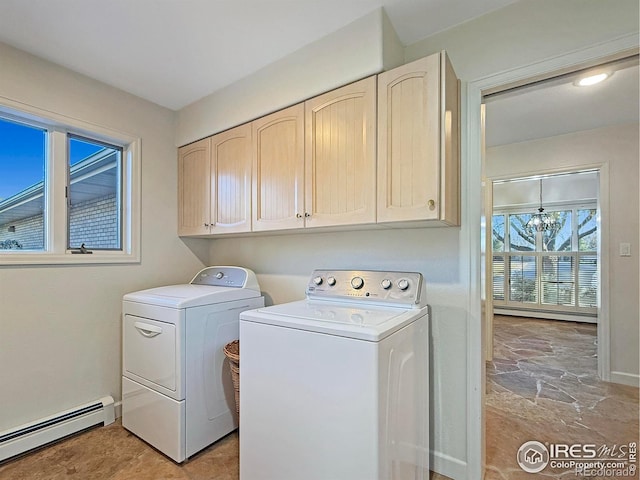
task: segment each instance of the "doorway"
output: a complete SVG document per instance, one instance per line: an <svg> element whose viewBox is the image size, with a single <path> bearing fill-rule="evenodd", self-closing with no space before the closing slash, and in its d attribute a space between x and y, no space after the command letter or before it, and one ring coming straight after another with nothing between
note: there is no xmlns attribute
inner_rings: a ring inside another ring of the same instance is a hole
<svg viewBox="0 0 640 480"><path fill-rule="evenodd" d="M553 330L545 320L524 317L522 307L516 320L500 317L497 321L501 329L499 347L523 355L510 358L502 352L498 364L494 361L488 373L487 393L492 396L485 412L487 477L506 478L523 473L514 460L519 445L532 438L550 442L562 441L562 426L573 428L572 438L592 442L613 440L616 433L598 424L602 436L596 436L591 422L607 421L606 411L597 420L584 418L580 411L597 408L580 392L605 400L608 387L594 374L595 364L590 367L593 372L581 371L585 362L573 361L584 355L586 362L601 360L600 377L607 381L609 351L601 352L609 344L608 329L608 293L606 289L597 298L594 318L598 318L598 327L580 324L554 324L555 335L582 339L587 348L580 353L578 348L569 344L564 347L573 354L559 359L571 365L563 369L562 365L528 361L532 357L547 357L554 347L537 333L542 329ZM492 322L495 303L501 303L504 311L512 292L523 303L536 304L538 308L529 307L529 311L542 310L541 305L550 302L551 295L544 301L544 279L531 280L526 274L544 268L544 257L563 257L559 252L535 251L545 234L530 236L528 249L535 254L524 255L520 252L500 252L504 274L512 259L521 261L519 266L505 273L519 276L520 286L502 278L502 299L494 295L496 276L493 266L491 213L495 213L496 185L545 179L572 171L580 172L591 171L600 175L597 183L600 193L596 209L601 223L599 249L596 260L599 270L608 273L609 159L588 157L582 148L580 154L567 155L570 146L558 147L563 142L584 142L588 136L626 123L622 122L588 126L585 130L547 130L548 137L523 137L505 145L498 160L504 171L496 170L487 152L483 165L486 230L484 239L486 247L484 278L487 286L484 306L486 314L485 358L490 359L495 348L489 348L495 335ZM574 276L572 289L558 281L560 263L555 262L555 302L566 303L567 293L578 303L580 293ZM513 202L500 213L508 230L511 214L514 222L526 222ZM571 264L579 277L580 249L574 247L575 253L564 255L564 266ZM526 111L521 111L507 124L527 127ZM526 88L542 89L538 82L521 90L511 90L506 95L527 96ZM576 221L581 206L564 205ZM573 390L556 386L562 377L571 381ZM518 166L516 160L526 148L524 166ZM637 90L637 57L635 57L635 68L633 88ZM532 108L537 115L542 101L534 102ZM489 113L486 120L488 135L492 126ZM621 80L624 76L625 67L615 72ZM545 128L551 128L553 122L548 114ZM611 387L624 397L624 387ZM565 82L567 75L554 79L550 82ZM630 423L637 429L638 418L629 418ZM508 445L495 443L498 434ZM620 434L630 436L635 430L623 430ZM533 135L533 128L528 127L523 135ZM514 422L525 411L524 422ZM528 428L535 424L544 426L539 430ZM580 236L579 229L571 235ZM637 125L637 110L633 121ZM597 335L607 335L598 341ZM488 150L492 148L491 142L487 142ZM531 369L520 368L524 364Z"/></svg>

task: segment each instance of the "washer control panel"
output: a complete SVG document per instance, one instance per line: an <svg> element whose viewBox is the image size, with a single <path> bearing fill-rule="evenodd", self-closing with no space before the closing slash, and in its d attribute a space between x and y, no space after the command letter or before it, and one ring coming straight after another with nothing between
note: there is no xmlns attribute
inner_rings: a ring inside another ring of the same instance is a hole
<svg viewBox="0 0 640 480"><path fill-rule="evenodd" d="M355 300L410 305L420 304L425 301L423 293L424 287L422 274L414 272L355 270L315 270L309 280L306 292L309 298L314 298Z"/></svg>

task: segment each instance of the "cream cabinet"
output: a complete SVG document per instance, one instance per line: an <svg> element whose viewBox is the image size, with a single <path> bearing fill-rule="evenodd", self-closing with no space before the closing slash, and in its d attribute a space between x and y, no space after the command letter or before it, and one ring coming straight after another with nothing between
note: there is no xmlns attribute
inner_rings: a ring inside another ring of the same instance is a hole
<svg viewBox="0 0 640 480"><path fill-rule="evenodd" d="M253 183L252 198L253 231L285 230L304 227L304 104L301 103L256 120L252 124Z"/></svg>
<svg viewBox="0 0 640 480"><path fill-rule="evenodd" d="M251 231L251 124L246 124L234 128L211 137L211 210L210 233L215 234L247 232Z"/></svg>
<svg viewBox="0 0 640 480"><path fill-rule="evenodd" d="M305 101L305 227L322 227L376 223L376 173L375 136L376 130L375 105L376 77L370 77Z"/></svg>
<svg viewBox="0 0 640 480"><path fill-rule="evenodd" d="M459 87L455 73L445 52L441 52L378 75L378 155L377 217L378 223L428 221L426 224L460 225L460 174L459 143Z"/></svg>
<svg viewBox="0 0 640 480"><path fill-rule="evenodd" d="M247 232L251 231L251 124L246 124L180 148L178 157L179 209L178 233L184 236Z"/></svg>
<svg viewBox="0 0 640 480"><path fill-rule="evenodd" d="M201 235L210 233L211 203L211 139L207 138L178 149L178 234L186 236L191 235Z"/></svg>

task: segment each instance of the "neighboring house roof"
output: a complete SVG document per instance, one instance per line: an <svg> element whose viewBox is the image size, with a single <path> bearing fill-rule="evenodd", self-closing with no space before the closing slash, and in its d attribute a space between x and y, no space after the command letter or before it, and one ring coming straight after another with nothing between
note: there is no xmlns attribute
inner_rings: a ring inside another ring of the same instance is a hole
<svg viewBox="0 0 640 480"><path fill-rule="evenodd" d="M113 187L116 183L118 172L118 151L105 148L73 165L70 170L70 183L72 187L72 204L76 204L105 196L113 192ZM41 214L44 210L44 182L39 182L8 198L0 200L0 225L5 225L26 218Z"/></svg>

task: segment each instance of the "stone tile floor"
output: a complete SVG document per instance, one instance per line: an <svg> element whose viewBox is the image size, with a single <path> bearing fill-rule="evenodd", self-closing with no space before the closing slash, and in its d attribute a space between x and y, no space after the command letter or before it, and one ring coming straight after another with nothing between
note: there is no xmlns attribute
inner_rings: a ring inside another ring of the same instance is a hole
<svg viewBox="0 0 640 480"><path fill-rule="evenodd" d="M524 473L516 462L517 449L526 441L536 440L542 443L588 443L611 446L638 442L639 432L638 388L599 381L597 374L597 344L596 325L592 324L513 317L494 316L494 360L487 363L486 428L486 480L513 480L539 478L560 478L566 480L577 478L575 471L548 468L537 474ZM603 476L590 478L616 478Z"/></svg>

